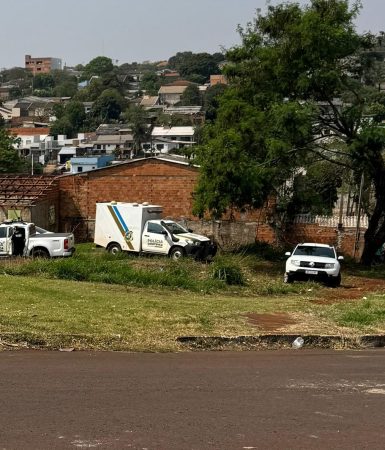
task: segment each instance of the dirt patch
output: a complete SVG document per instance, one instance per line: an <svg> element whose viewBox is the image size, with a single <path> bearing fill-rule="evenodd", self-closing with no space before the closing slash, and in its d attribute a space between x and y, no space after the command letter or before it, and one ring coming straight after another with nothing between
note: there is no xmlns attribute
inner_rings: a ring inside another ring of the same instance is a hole
<svg viewBox="0 0 385 450"><path fill-rule="evenodd" d="M343 302L360 300L365 296L374 292L385 293L385 280L356 277L350 278L338 288L330 289L323 293L323 297L310 300L313 303L326 305Z"/></svg>
<svg viewBox="0 0 385 450"><path fill-rule="evenodd" d="M263 314L253 313L244 314L247 318L249 323L253 325L266 331L274 331L283 328L288 325L292 325L297 322L287 314L285 313Z"/></svg>

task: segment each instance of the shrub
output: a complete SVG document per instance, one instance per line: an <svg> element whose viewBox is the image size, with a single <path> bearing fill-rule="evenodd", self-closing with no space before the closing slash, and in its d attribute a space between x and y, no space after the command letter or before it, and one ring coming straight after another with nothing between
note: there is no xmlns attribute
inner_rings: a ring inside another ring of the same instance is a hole
<svg viewBox="0 0 385 450"><path fill-rule="evenodd" d="M233 258L227 258L222 256L215 259L215 260L212 266L212 277L219 280L223 281L229 285L245 285L245 280L241 266L240 262Z"/></svg>

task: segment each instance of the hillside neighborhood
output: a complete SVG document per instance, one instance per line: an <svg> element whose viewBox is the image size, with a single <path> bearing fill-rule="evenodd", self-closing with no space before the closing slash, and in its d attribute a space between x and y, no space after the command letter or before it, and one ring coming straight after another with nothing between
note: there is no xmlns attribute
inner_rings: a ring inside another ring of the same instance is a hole
<svg viewBox="0 0 385 450"><path fill-rule="evenodd" d="M225 55L194 54L183 51L167 61L154 63L113 65L109 58L99 56L83 67L65 67L59 58L25 55L24 67L2 70L0 82L0 116L3 128L13 139L13 145L22 163L21 173L0 175L0 221L20 216L24 221L39 216L41 226L54 231L74 231L79 241L92 240L96 201L131 201L161 203L167 215L186 224L192 221L228 248L257 241L278 244L314 240L336 245L344 254L359 258L363 250L364 236L368 220L357 191L359 187L344 182L339 188L337 196L319 211L301 210L286 224L284 233L278 231L276 204L279 198L273 196L259 208L234 209L222 215L220 232L216 222L199 221L194 209L193 195L198 181L199 163L194 160L194 148L202 142L202 128L215 120L219 97L229 86L229 80L221 71L227 66ZM326 117L334 109L344 108L342 100L334 99L333 104L319 103ZM326 127L318 132L326 144L333 139L334 132ZM385 52L379 39L374 54L383 61ZM41 212L41 208L56 211L49 216Z"/></svg>
<svg viewBox="0 0 385 450"><path fill-rule="evenodd" d="M0 410L0 449L40 450L89 448L154 450L311 449L383 449L385 434L383 425L385 318L385 34L381 20L385 12L384 0L209 1L145 0L141 2L20 0L3 5L0 85L0 394L5 407Z"/></svg>

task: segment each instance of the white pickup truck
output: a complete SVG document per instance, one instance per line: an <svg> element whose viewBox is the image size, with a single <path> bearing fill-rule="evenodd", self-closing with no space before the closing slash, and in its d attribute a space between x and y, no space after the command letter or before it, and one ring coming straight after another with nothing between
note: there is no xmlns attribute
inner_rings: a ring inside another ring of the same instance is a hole
<svg viewBox="0 0 385 450"><path fill-rule="evenodd" d="M34 224L21 221L6 221L0 224L0 256L20 256L43 257L65 257L72 256L75 251L74 242L74 237L72 233L64 233L38 232Z"/></svg>

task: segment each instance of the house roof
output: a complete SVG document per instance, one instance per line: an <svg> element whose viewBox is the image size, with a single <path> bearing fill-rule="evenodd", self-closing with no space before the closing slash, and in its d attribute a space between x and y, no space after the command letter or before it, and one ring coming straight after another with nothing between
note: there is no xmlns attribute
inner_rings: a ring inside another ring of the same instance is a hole
<svg viewBox="0 0 385 450"><path fill-rule="evenodd" d="M94 144L98 145L119 144L124 144L124 143L133 141L133 136L130 134L121 134L117 135L98 135L96 141L95 139Z"/></svg>
<svg viewBox="0 0 385 450"><path fill-rule="evenodd" d="M161 86L158 92L160 94L183 94L187 87L186 85L184 86L171 86L167 85L165 86Z"/></svg>
<svg viewBox="0 0 385 450"><path fill-rule="evenodd" d="M184 166L188 166L192 168L197 169L199 166L190 163L190 161L185 157L177 155L167 155L169 154L161 155L160 155L143 158L138 158L112 164L108 166L95 169L91 171L72 174L73 173L65 173L61 175L61 177L74 176L89 176L90 172L93 173L99 171L106 171L121 166L125 166L130 164L139 163L137 162L144 163L150 161L157 160L163 162L174 164L178 164Z"/></svg>
<svg viewBox="0 0 385 450"><path fill-rule="evenodd" d="M58 155L76 155L76 147L63 147L58 153Z"/></svg>
<svg viewBox="0 0 385 450"><path fill-rule="evenodd" d="M42 135L49 135L50 131L50 128L46 127L20 127L18 128L12 128L10 129L10 133L15 136L23 136Z"/></svg>
<svg viewBox="0 0 385 450"><path fill-rule="evenodd" d="M152 132L152 136L154 137L159 136L159 137L180 136L193 136L194 134L194 127L190 126L177 126L168 128L162 127L154 127Z"/></svg>
<svg viewBox="0 0 385 450"><path fill-rule="evenodd" d="M32 176L10 175L2 175L0 178L0 205L14 207L27 207L34 206L38 201L43 199L51 192L57 188L57 178L50 176Z"/></svg>
<svg viewBox="0 0 385 450"><path fill-rule="evenodd" d="M151 107L157 104L159 97L157 96L144 96L141 101L140 104L140 106L147 107Z"/></svg>

